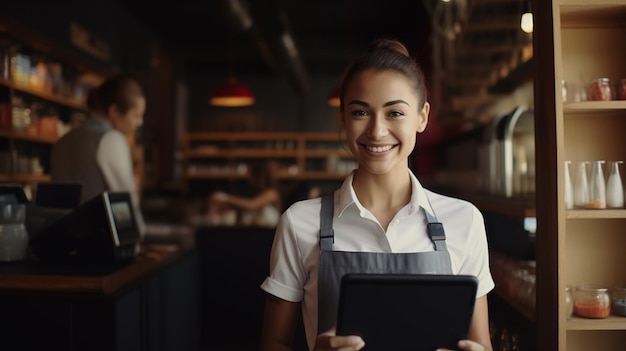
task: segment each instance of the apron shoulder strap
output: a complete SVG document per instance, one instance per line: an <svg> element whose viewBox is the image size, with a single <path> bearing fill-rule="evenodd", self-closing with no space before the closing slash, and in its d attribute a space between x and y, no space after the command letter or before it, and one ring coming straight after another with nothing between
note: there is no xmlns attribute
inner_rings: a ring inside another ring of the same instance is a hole
<svg viewBox="0 0 626 351"><path fill-rule="evenodd" d="M443 225L437 218L424 209L425 214L428 222L427 227L428 234L431 240L434 243L436 251L447 251L447 246L445 241L446 237ZM426 196L428 202L432 210L432 204L430 203L430 199Z"/></svg>
<svg viewBox="0 0 626 351"><path fill-rule="evenodd" d="M323 251L332 251L332 247L334 242L333 217L334 207L334 194L332 193L322 196L321 201L320 224L320 249Z"/></svg>
<svg viewBox="0 0 626 351"><path fill-rule="evenodd" d="M427 224L427 230L431 240L434 243L436 251L447 251L447 247L445 239L445 232L442 223L438 222L431 222Z"/></svg>

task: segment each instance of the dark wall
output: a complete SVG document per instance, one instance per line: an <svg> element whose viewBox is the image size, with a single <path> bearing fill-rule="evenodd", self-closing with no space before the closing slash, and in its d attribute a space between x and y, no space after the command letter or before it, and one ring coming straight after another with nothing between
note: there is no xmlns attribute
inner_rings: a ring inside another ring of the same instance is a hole
<svg viewBox="0 0 626 351"><path fill-rule="evenodd" d="M227 76L196 77L192 76L189 82L190 91L189 106L188 130L193 131L297 131L314 132L339 131L339 114L338 109L328 105L327 100L338 80L339 72L336 76L320 76L310 77L310 90L302 94L297 94L288 83L286 79L279 75L271 76L237 76L239 81L246 84L254 93L256 100L255 106L236 108L212 107L208 101L212 92L226 81Z"/></svg>
<svg viewBox="0 0 626 351"><path fill-rule="evenodd" d="M56 44L72 47L70 36L70 23L75 22L95 37L109 44L110 50L110 61L104 63L124 70L141 71L149 68L150 46L152 38L150 32L133 18L114 1L106 0L82 1L26 1L5 1L0 8L0 13L32 29ZM78 52L82 51L74 47ZM88 57L94 57L84 53Z"/></svg>

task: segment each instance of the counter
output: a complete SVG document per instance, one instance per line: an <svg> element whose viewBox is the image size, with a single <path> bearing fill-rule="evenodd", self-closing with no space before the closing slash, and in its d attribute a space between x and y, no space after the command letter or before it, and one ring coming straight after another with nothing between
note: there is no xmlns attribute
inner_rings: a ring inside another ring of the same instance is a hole
<svg viewBox="0 0 626 351"><path fill-rule="evenodd" d="M110 264L57 264L29 261L6 263L0 264L0 309L4 317L0 322L0 338L3 350L31 350L38 349L73 350L197 350L199 341L198 329L199 319L198 255L193 241L183 240L161 240L147 241L141 245L140 253L130 262Z"/></svg>
<svg viewBox="0 0 626 351"><path fill-rule="evenodd" d="M0 263L0 291L13 291L79 293L109 295L156 271L174 263L189 254L194 248L193 243L177 242L166 243L158 242L149 242L141 245L140 252L133 261L113 264L82 264L78 265L64 264L53 264L40 262L26 261L6 263Z"/></svg>

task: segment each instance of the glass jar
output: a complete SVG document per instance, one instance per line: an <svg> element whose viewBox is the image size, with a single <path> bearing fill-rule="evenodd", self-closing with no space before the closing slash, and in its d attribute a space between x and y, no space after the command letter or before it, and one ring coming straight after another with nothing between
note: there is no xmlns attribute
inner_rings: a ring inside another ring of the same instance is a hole
<svg viewBox="0 0 626 351"><path fill-rule="evenodd" d="M26 204L18 204L0 203L0 262L6 262L23 260L27 258L28 239L28 234L25 227L26 209Z"/></svg>
<svg viewBox="0 0 626 351"><path fill-rule="evenodd" d="M611 290L611 300L612 312L617 315L626 316L626 287L619 287Z"/></svg>
<svg viewBox="0 0 626 351"><path fill-rule="evenodd" d="M578 317L598 319L609 317L611 310L611 303L608 291L608 289L601 286L585 284L576 286L574 293L574 312Z"/></svg>
<svg viewBox="0 0 626 351"><path fill-rule="evenodd" d="M623 78L618 86L617 93L617 99L622 100L626 100L626 78L624 78L624 80Z"/></svg>
<svg viewBox="0 0 626 351"><path fill-rule="evenodd" d="M572 293L571 288L570 286L566 286L565 291L565 300L566 314L566 318L569 319L572 317L573 313L574 306L574 302Z"/></svg>
<svg viewBox="0 0 626 351"><path fill-rule="evenodd" d="M590 100L595 101L609 101L613 99L613 94L611 86L610 79L608 78L599 78L592 82L590 89Z"/></svg>

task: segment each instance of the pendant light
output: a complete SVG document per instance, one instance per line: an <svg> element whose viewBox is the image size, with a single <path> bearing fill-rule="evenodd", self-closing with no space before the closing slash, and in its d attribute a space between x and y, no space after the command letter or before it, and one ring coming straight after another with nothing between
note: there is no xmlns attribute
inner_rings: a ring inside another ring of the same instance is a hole
<svg viewBox="0 0 626 351"><path fill-rule="evenodd" d="M255 98L248 86L238 81L234 73L234 45L235 41L234 34L231 31L229 41L229 51L230 69L231 73L224 85L216 89L210 97L209 101L212 106L225 107L239 107L250 106L255 103Z"/></svg>
<svg viewBox="0 0 626 351"><path fill-rule="evenodd" d="M215 90L210 99L210 103L212 106L227 107L237 107L250 106L255 103L255 98L251 90L246 85L239 82L233 74L227 80L226 84Z"/></svg>
<svg viewBox="0 0 626 351"><path fill-rule="evenodd" d="M331 94L328 99L328 105L332 107L340 107L340 84L337 84L333 90Z"/></svg>

